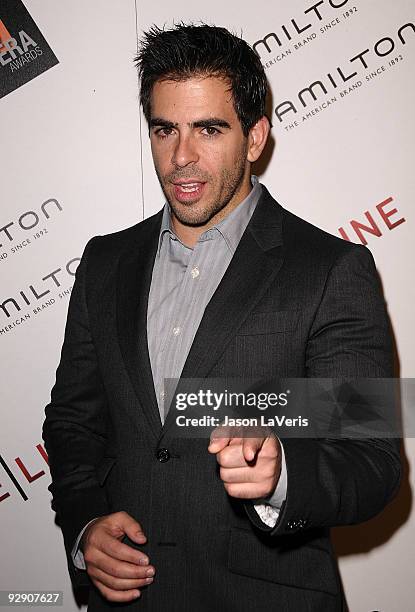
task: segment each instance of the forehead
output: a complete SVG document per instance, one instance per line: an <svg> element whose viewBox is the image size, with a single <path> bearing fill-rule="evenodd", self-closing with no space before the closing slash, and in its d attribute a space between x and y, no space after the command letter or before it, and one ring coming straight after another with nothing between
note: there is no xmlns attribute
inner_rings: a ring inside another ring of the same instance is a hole
<svg viewBox="0 0 415 612"><path fill-rule="evenodd" d="M229 81L220 77L210 76L206 77L195 77L183 81L161 80L154 84L151 96L151 115L164 118L175 122L188 121L198 118L206 118L210 116L220 117L232 121L237 119L234 108L232 95Z"/></svg>

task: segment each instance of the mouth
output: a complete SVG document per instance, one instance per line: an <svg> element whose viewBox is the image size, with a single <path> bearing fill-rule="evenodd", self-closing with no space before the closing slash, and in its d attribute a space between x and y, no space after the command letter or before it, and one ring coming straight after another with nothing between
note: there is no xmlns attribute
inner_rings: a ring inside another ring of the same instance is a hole
<svg viewBox="0 0 415 612"><path fill-rule="evenodd" d="M181 202L187 202L196 200L200 198L203 192L206 183L201 181L191 180L184 181L177 181L173 183L174 189L174 193L177 200Z"/></svg>

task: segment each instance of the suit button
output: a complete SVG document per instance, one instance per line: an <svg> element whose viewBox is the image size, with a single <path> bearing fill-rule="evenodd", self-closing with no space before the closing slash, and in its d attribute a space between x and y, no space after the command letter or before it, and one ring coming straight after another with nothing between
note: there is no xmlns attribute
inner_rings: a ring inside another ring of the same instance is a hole
<svg viewBox="0 0 415 612"><path fill-rule="evenodd" d="M170 454L168 450L169 449L162 448L161 449L157 449L156 456L159 462L163 463L168 461L170 458Z"/></svg>

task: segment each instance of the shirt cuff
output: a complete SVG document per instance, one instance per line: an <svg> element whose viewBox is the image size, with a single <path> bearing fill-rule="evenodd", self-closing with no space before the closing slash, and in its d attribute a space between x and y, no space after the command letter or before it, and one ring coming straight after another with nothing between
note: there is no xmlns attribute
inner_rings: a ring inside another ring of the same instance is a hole
<svg viewBox="0 0 415 612"><path fill-rule="evenodd" d="M260 503L254 504L254 508L263 522L269 527L274 527L276 524L279 516L279 512L283 502L285 501L287 493L287 474L284 448L281 440L279 440L281 449L281 468L280 477L274 492L266 498L262 498Z"/></svg>
<svg viewBox="0 0 415 612"><path fill-rule="evenodd" d="M89 525L96 521L100 517L96 517L87 523L78 535L71 553L72 560L76 568L82 570L86 570L86 566L84 558L83 553L79 547L80 541L85 531Z"/></svg>

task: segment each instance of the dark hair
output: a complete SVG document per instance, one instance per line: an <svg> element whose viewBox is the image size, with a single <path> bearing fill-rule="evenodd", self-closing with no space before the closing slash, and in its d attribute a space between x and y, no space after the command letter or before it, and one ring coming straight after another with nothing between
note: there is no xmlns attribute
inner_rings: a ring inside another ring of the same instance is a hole
<svg viewBox="0 0 415 612"><path fill-rule="evenodd" d="M179 23L167 30L154 26L144 33L139 51L135 60L141 82L140 99L147 122L149 122L151 113L150 100L153 86L157 80L186 80L195 76L211 75L225 78L229 81L236 113L240 121L245 137L260 118L265 115L265 106L267 91L267 80L259 57L245 41L224 28L203 24L199 25Z"/></svg>

